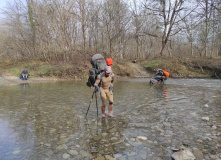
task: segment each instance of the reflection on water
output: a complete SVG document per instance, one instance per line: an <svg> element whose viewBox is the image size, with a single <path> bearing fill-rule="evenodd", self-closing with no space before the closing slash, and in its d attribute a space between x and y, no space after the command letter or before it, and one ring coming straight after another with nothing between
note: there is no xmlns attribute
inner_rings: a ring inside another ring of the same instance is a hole
<svg viewBox="0 0 221 160"><path fill-rule="evenodd" d="M29 83L20 83L20 87L21 86L25 89L27 89L29 87Z"/></svg>
<svg viewBox="0 0 221 160"><path fill-rule="evenodd" d="M85 116L91 97L92 89L86 87L85 82L80 81L74 82L56 82L36 84L32 84L24 83L17 86L6 86L0 87L0 159L91 159L99 157L108 159L108 156L118 159L171 159L172 147L179 147L185 144L197 156L202 155L206 159L219 158L220 150L218 149L220 145L221 113L220 107L221 99L221 85L220 81L212 80L172 80L168 79L166 85L154 85L150 86L147 79L131 79L133 80L118 81L115 85L113 114L116 116L112 118L101 118L101 113L100 109L101 103L99 95L98 102L99 112L97 117L96 99L94 98L91 104L87 118ZM148 137L146 141L137 140L137 136L141 136ZM202 121L201 117L209 117L209 122Z"/></svg>

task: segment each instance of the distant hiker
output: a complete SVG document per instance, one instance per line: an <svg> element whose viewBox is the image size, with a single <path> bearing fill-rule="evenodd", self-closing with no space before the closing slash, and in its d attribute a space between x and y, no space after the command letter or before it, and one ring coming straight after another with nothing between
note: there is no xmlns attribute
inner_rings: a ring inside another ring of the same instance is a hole
<svg viewBox="0 0 221 160"><path fill-rule="evenodd" d="M97 78L93 88L95 92L99 90L99 88L100 88L102 104L101 109L102 113L102 117L105 117L105 113L106 99L107 98L109 102L108 112L108 116L111 116L112 118L113 99L113 89L114 75L110 66L106 66L103 72L97 76Z"/></svg>
<svg viewBox="0 0 221 160"><path fill-rule="evenodd" d="M131 62L135 63L137 62L137 59L136 59Z"/></svg>
<svg viewBox="0 0 221 160"><path fill-rule="evenodd" d="M24 69L21 73L23 80L27 80L28 78L29 73L28 73L27 69Z"/></svg>
<svg viewBox="0 0 221 160"><path fill-rule="evenodd" d="M167 71L160 69L158 69L155 76L153 77L156 81L157 79L157 84L160 84L158 83L163 84L165 80L167 80L168 75L169 77L169 73ZM153 79L151 81L153 84Z"/></svg>
<svg viewBox="0 0 221 160"><path fill-rule="evenodd" d="M111 67L112 67L113 61L111 58L107 58L106 60L106 64Z"/></svg>

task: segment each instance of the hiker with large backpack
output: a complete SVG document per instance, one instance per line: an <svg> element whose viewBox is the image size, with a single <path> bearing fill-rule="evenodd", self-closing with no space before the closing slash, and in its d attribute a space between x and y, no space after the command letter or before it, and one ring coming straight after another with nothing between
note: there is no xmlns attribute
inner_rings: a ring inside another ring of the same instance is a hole
<svg viewBox="0 0 221 160"><path fill-rule="evenodd" d="M105 70L108 64L112 66L112 61L114 61L110 58L109 58L105 60L103 56L100 54L96 54L91 57L91 63L93 68L89 70L89 75L88 82L86 83L88 87L94 87L94 88L91 100L89 104L89 106L86 115L86 117L90 107L90 105L92 101L94 94L96 98L96 103L97 101L96 91L102 91L101 94L102 95L104 95L105 93L102 94L103 90L102 84L103 80L103 77L105 77L104 79L105 81L107 76L108 77L109 76L107 72L108 72L111 70L110 76L111 78L111 82L109 87L111 91L110 91L112 94L113 95L113 75L111 68L107 70ZM111 100L111 96L108 95L109 104L111 105L109 107L111 111L112 110L113 104L113 97L112 95L112 99ZM104 103L102 103L102 110L103 112L103 107L105 111L105 107ZM104 115L102 111L102 116L105 116L105 113ZM106 86L106 82L104 82L105 87ZM112 116L110 110L110 114L108 115ZM98 114L98 109L97 111L97 116ZM96 86L95 83L95 82L97 82ZM102 89L100 90L100 86ZM106 101L106 96L105 99ZM109 99L110 96L110 101ZM101 101L103 102L103 100ZM112 104L110 104L111 102ZM105 103L106 105L106 102ZM96 104L97 106L97 103Z"/></svg>
<svg viewBox="0 0 221 160"><path fill-rule="evenodd" d="M96 93L99 89L100 90L102 103L101 109L102 113L102 117L105 117L105 113L106 99L107 98L109 102L108 112L108 116L112 117L113 99L113 89L114 75L110 66L106 66L103 72L97 76L97 78L93 88Z"/></svg>

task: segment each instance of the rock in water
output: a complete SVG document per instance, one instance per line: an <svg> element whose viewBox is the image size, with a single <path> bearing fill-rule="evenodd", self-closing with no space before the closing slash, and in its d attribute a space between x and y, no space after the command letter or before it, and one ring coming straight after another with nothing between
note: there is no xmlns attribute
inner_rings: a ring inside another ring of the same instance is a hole
<svg viewBox="0 0 221 160"><path fill-rule="evenodd" d="M204 121L209 121L209 117L202 117L201 119Z"/></svg>
<svg viewBox="0 0 221 160"><path fill-rule="evenodd" d="M141 136L137 136L137 139L144 141L148 140L147 139L147 137Z"/></svg>
<svg viewBox="0 0 221 160"><path fill-rule="evenodd" d="M173 153L172 156L173 159L176 160L195 160L196 158L195 157L189 150L185 149L185 150Z"/></svg>

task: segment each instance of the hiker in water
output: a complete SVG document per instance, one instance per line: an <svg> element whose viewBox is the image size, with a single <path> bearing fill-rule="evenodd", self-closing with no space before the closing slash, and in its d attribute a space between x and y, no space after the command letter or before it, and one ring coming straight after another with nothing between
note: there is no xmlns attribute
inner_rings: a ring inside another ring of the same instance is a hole
<svg viewBox="0 0 221 160"><path fill-rule="evenodd" d="M167 78L162 69L158 69L156 75L155 74L154 79L158 80L157 81L157 84L163 84L163 81L167 79Z"/></svg>
<svg viewBox="0 0 221 160"><path fill-rule="evenodd" d="M27 69L24 69L21 73L23 80L27 80L28 78L28 73Z"/></svg>
<svg viewBox="0 0 221 160"><path fill-rule="evenodd" d="M107 98L109 102L108 112L108 116L112 117L113 99L113 89L114 75L110 66L106 66L104 70L101 74L99 74L94 85L94 90L95 92L98 91L98 87L100 87L101 96L102 104L101 109L102 113L102 117L105 117L105 113L106 99Z"/></svg>

